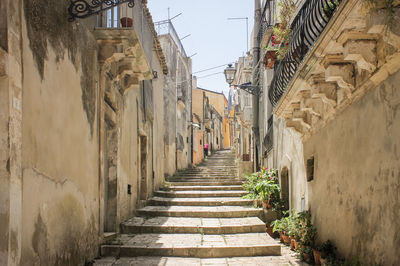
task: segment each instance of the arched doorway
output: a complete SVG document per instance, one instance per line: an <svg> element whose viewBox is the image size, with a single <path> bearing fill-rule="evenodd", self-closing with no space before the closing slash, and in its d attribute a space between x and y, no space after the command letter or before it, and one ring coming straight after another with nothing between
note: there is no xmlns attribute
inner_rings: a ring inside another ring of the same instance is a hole
<svg viewBox="0 0 400 266"><path fill-rule="evenodd" d="M289 210L290 206L289 201L290 194L289 181L289 172L287 167L286 166L282 168L281 173L281 180L280 178L281 184L281 197L283 201L284 205L284 210Z"/></svg>

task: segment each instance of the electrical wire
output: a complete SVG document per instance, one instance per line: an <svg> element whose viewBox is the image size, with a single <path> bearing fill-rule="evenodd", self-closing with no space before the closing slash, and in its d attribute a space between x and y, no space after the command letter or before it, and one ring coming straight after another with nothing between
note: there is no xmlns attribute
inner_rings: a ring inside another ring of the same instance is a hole
<svg viewBox="0 0 400 266"><path fill-rule="evenodd" d="M214 67L198 71L197 71L191 74L195 74L204 72L218 68L225 66L227 66L229 64L234 64L234 62L229 62L231 63L228 63Z"/></svg>

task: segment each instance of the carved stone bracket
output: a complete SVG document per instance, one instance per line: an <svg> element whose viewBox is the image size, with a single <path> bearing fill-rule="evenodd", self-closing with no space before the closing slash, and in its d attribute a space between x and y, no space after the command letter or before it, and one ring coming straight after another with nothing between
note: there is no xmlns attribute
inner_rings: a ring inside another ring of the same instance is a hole
<svg viewBox="0 0 400 266"><path fill-rule="evenodd" d="M343 46L344 50L343 49L344 60L350 61L354 61L357 65L359 69L365 70L371 73L376 70L377 64L377 40L379 36L376 34L367 34L362 32L358 32L344 31L340 36L337 41Z"/></svg>

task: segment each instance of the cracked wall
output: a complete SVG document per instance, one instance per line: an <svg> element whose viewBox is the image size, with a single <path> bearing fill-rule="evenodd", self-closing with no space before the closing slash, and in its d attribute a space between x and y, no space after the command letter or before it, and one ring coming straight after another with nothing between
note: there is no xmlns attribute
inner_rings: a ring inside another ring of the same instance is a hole
<svg viewBox="0 0 400 266"><path fill-rule="evenodd" d="M396 250L400 245L400 137L400 96L398 81L400 77L399 71L386 79L381 85L367 92L365 96L350 106L340 114L324 128L304 143L305 159L315 155L315 165L314 180L309 183L312 190L310 197L311 210L318 233L319 239L324 241L330 239L338 246L339 252L349 257L358 256L365 265L399 265L400 260Z"/></svg>

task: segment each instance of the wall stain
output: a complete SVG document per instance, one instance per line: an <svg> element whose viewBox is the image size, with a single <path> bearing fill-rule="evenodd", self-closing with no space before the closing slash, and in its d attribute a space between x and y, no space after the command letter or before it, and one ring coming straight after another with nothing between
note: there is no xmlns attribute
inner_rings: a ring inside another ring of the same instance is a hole
<svg viewBox="0 0 400 266"><path fill-rule="evenodd" d="M54 208L45 213L39 214L35 224L35 230L32 239L32 246L35 253L34 257L39 258L39 265L61 265L59 266L69 265L73 266L78 265L83 265L97 256L98 249L98 245L96 220L93 214L86 222L85 217L85 211L77 200L71 195L67 195L58 201ZM27 260L31 257L26 255L22 263L30 263ZM55 218L57 226L49 226ZM47 216L46 221L43 220L42 215ZM50 238L49 235L55 235L59 236Z"/></svg>
<svg viewBox="0 0 400 266"><path fill-rule="evenodd" d="M74 23L68 22L68 10L69 0L62 0L58 1L48 0L24 0L24 9L29 43L37 69L42 80L44 79L44 68L45 62L48 58L48 44L52 47L56 55L56 61L59 62L64 59L66 53L78 72L81 68L81 72L82 103L90 126L92 137L93 135L93 128L95 113L96 94L95 89L94 73L97 73L97 63L95 65L97 44L93 38L91 33L84 25L84 23Z"/></svg>

